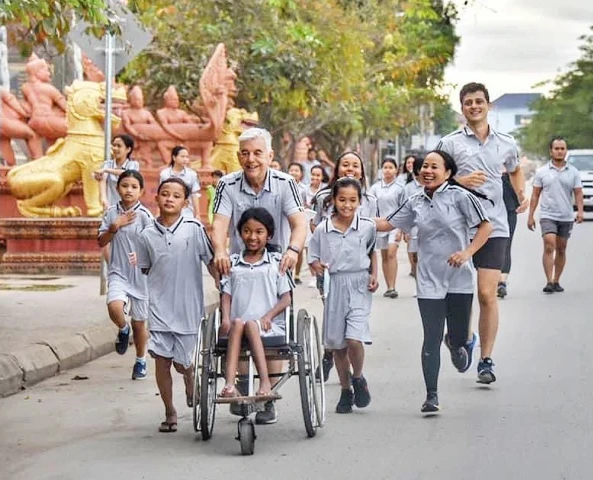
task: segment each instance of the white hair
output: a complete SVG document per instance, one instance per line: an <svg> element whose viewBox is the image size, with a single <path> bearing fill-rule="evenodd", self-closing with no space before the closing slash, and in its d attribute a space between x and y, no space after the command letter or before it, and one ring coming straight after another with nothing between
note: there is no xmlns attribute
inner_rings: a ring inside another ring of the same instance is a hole
<svg viewBox="0 0 593 480"><path fill-rule="evenodd" d="M257 138L263 138L267 151L272 151L272 137L268 130L261 128L253 127L246 130L239 136L238 140L240 144L247 141L253 140Z"/></svg>

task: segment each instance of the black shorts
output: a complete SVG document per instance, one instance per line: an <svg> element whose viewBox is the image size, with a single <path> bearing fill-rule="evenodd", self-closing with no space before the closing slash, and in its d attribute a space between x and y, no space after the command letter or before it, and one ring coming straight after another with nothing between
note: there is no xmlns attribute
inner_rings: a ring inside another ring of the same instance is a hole
<svg viewBox="0 0 593 480"><path fill-rule="evenodd" d="M502 270L506 256L506 248L510 238L489 238L487 242L482 247L482 248L473 255L473 263L476 269L481 269L479 268L487 269Z"/></svg>

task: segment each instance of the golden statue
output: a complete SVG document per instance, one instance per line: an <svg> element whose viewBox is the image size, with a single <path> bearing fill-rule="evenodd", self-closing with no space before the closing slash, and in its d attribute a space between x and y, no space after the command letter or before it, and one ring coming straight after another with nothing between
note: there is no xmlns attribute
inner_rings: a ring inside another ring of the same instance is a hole
<svg viewBox="0 0 593 480"><path fill-rule="evenodd" d="M67 99L67 136L57 140L48 150L46 155L33 162L15 167L8 172L7 182L13 196L18 199L17 205L21 214L26 217L71 217L83 215L79 207L61 207L54 204L67 195L76 182L82 181L84 198L88 216L95 217L101 215L103 210L99 200L99 183L94 180L93 172L101 168L104 160L104 139L103 122L106 114L104 108L105 84L86 81L75 81L66 89ZM121 87L113 90L114 102L126 102L126 90ZM119 117L110 112L112 124L116 127L120 121Z"/></svg>
<svg viewBox="0 0 593 480"><path fill-rule="evenodd" d="M212 169L219 169L226 173L230 173L241 169L238 159L239 145L238 138L245 129L257 125L259 121L257 112L250 113L245 110L232 107L226 111L225 121L222 127L221 133L216 140L210 159Z"/></svg>

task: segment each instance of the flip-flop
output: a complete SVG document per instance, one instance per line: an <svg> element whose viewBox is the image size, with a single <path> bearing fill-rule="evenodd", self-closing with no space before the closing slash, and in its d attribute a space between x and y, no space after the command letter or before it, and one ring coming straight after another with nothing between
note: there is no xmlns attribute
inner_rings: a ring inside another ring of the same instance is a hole
<svg viewBox="0 0 593 480"><path fill-rule="evenodd" d="M173 433L177 431L177 422L169 422L165 421L160 424L158 431L162 433Z"/></svg>

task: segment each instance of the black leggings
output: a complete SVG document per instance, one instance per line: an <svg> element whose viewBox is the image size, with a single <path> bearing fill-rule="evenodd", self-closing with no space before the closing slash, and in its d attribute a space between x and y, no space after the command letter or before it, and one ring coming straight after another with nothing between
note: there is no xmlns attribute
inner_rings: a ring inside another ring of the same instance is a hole
<svg viewBox="0 0 593 480"><path fill-rule="evenodd" d="M421 356L422 366L427 392L436 392L437 388L440 365L440 349L443 338L445 323L446 322L450 345L454 347L460 347L467 343L473 297L473 294L460 294L448 293L444 299L417 299L424 329L424 339Z"/></svg>
<svg viewBox="0 0 593 480"><path fill-rule="evenodd" d="M501 271L501 273L506 274L510 274L511 264L511 250L514 233L516 228L517 220L517 213L514 211L507 211L507 215L509 227L509 240L507 243L506 248L505 257Z"/></svg>

